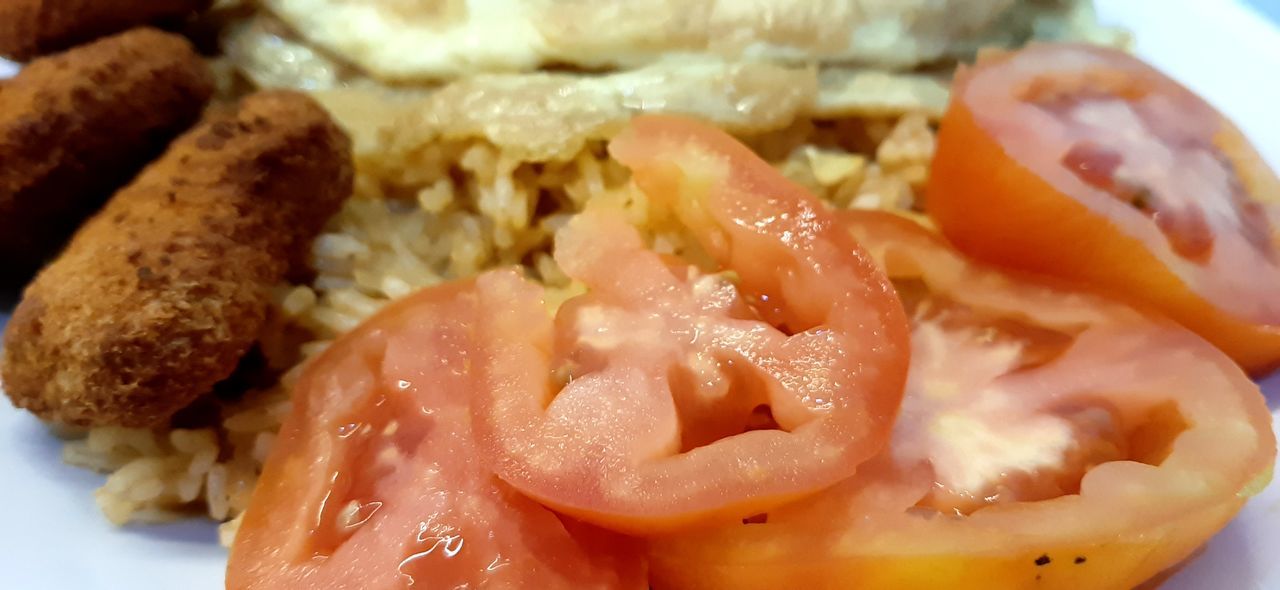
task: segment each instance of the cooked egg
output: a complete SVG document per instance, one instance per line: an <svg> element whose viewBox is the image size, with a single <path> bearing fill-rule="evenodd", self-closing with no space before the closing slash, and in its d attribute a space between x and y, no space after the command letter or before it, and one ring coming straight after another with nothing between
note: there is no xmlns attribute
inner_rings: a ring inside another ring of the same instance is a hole
<svg viewBox="0 0 1280 590"><path fill-rule="evenodd" d="M544 65L562 63L591 68L634 67L666 59L684 59L692 55L711 55L729 59L772 60L793 63L832 62L902 68L970 54L981 46L1018 44L1039 30L1080 37L1079 25L1093 21L1078 14L1090 5L1086 0L863 0L857 3L832 0L660 0L642 3L617 0L264 0L264 4L306 37L378 77L390 80L440 79L478 72L528 71Z"/></svg>

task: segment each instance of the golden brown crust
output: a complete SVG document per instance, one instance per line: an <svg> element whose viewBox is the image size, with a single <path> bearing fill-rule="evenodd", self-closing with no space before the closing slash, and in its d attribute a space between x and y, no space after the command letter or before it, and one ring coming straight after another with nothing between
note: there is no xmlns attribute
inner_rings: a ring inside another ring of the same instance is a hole
<svg viewBox="0 0 1280 590"><path fill-rule="evenodd" d="M314 237L352 189L350 141L314 101L298 93L274 92L251 96L233 113L216 113L174 143L168 152L115 197L78 232L65 252L30 284L5 333L2 370L5 390L15 404L52 421L76 425L151 426L162 422L227 376L258 335L267 312L269 288L302 261Z"/></svg>
<svg viewBox="0 0 1280 590"><path fill-rule="evenodd" d="M0 279L26 276L67 239L77 225L165 148L165 144L196 121L213 91L212 75L204 62L184 38L150 29L139 29L33 62L0 89L0 217Z"/></svg>
<svg viewBox="0 0 1280 590"><path fill-rule="evenodd" d="M136 26L183 18L208 8L213 0L3 0L0 4L0 55L23 61L47 53L64 49L104 36L120 32Z"/></svg>

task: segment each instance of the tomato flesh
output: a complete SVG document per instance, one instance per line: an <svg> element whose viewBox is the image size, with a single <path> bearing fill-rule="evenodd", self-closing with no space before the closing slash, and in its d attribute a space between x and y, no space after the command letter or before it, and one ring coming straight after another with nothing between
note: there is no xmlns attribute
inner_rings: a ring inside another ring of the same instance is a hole
<svg viewBox="0 0 1280 590"><path fill-rule="evenodd" d="M522 492L559 511L614 530L646 534L713 522L735 521L826 488L852 475L886 440L901 397L908 353L905 317L886 280L817 201L728 136L703 124L672 117L640 117L609 147L650 198L670 207L714 260L738 279L668 262L647 249L634 230L609 213L584 213L557 236L556 258L566 273L586 284L589 293L566 304L555 323L542 311L541 291L511 274L481 278L482 304L492 311L481 325L482 340L490 346L481 364L484 381L473 409L476 432L495 473Z"/></svg>
<svg viewBox="0 0 1280 590"><path fill-rule="evenodd" d="M339 340L309 366L294 391L294 407L279 435L233 547L227 575L227 588L404 588L408 587L577 588L645 588L645 572L631 542L562 518L504 484L479 463L469 425L469 400L474 384L466 366L473 353L477 297L470 282L426 290L392 306Z"/></svg>
<svg viewBox="0 0 1280 590"><path fill-rule="evenodd" d="M650 545L655 588L775 588L784 586L886 588L1132 588L1185 558L1220 528L1265 484L1276 452L1268 411L1256 386L1222 354L1191 333L1092 295L1034 283L970 263L916 223L886 213L856 212L843 217L859 241L900 285L917 285L912 308L914 353L907 393L891 445L848 480L806 501L778 508L750 523L657 538Z"/></svg>
<svg viewBox="0 0 1280 590"><path fill-rule="evenodd" d="M1272 295L1280 289L1280 256L1277 252L1280 182L1236 128L1202 99L1143 63L1118 51L1088 46L1043 45L985 59L958 74L950 107L942 120L925 208L945 235L966 253L1003 266L1060 277L1168 315L1209 340L1251 372L1262 373L1280 362L1280 305Z"/></svg>

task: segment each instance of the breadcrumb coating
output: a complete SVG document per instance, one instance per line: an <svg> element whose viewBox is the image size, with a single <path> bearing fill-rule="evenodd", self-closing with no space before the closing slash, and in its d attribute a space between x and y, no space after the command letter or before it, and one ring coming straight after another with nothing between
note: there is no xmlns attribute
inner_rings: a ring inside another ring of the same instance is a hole
<svg viewBox="0 0 1280 590"><path fill-rule="evenodd" d="M303 265L314 237L352 190L351 142L319 105L302 93L266 91L246 98L235 112L215 113L175 142L168 152L119 193L76 234L66 251L29 285L5 333L2 371L5 390L15 404L51 421L68 425L145 427L160 424L233 372L238 360L255 341L266 318L270 288L291 270Z"/></svg>
<svg viewBox="0 0 1280 590"><path fill-rule="evenodd" d="M213 91L213 79L208 67L183 37L144 28L114 36L59 54L34 61L0 87L0 213L0 278L7 282L26 277L61 246L80 223L165 148L166 144L198 119Z"/></svg>
<svg viewBox="0 0 1280 590"><path fill-rule="evenodd" d="M181 19L208 8L213 0L3 0L0 4L0 55L22 61L48 53L65 49L103 36L117 33L137 26Z"/></svg>

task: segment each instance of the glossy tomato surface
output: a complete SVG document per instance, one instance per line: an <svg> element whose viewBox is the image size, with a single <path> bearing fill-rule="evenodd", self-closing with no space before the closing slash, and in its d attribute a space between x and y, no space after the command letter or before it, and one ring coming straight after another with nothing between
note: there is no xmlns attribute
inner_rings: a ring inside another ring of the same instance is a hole
<svg viewBox="0 0 1280 590"><path fill-rule="evenodd" d="M655 588L750 588L985 589L994 588L1129 589L1180 562L1218 530L1268 481L1276 450L1268 412L1256 386L1223 354L1187 330L1093 295L1035 283L970 262L916 222L885 213L846 213L847 226L893 279L913 320L913 354L907 391L889 448L865 465L856 476L819 495L743 523L651 540Z"/></svg>
<svg viewBox="0 0 1280 590"><path fill-rule="evenodd" d="M486 348L473 414L479 442L495 472L518 490L559 511L614 530L644 535L712 522L734 522L829 487L850 476L885 444L900 402L908 358L906 319L889 283L824 206L722 131L681 117L638 117L609 147L616 158L631 169L637 186L659 207L670 209L714 263L710 269L662 258L645 246L639 234L612 212L588 210L557 235L556 259L565 272L585 284L588 293L566 303L554 322L544 310L540 289L509 272L480 278L481 304L487 311L480 329Z"/></svg>
<svg viewBox="0 0 1280 590"><path fill-rule="evenodd" d="M1168 315L1209 340L1251 372L1262 373L1280 363L1280 252L1275 224L1280 215L1280 182L1239 130L1202 99L1138 59L1112 49L1074 45L1038 45L1013 53L988 55L957 75L952 101L942 121L926 199L928 212L948 238L966 253L1000 265L1062 277Z"/></svg>
<svg viewBox="0 0 1280 590"><path fill-rule="evenodd" d="M644 569L630 541L566 520L520 494L493 476L477 459L467 406L474 386L467 364L473 354L477 296L470 282L428 289L391 305L339 340L310 364L294 390L294 406L276 442L233 547L227 574L227 588L635 588L646 588Z"/></svg>

